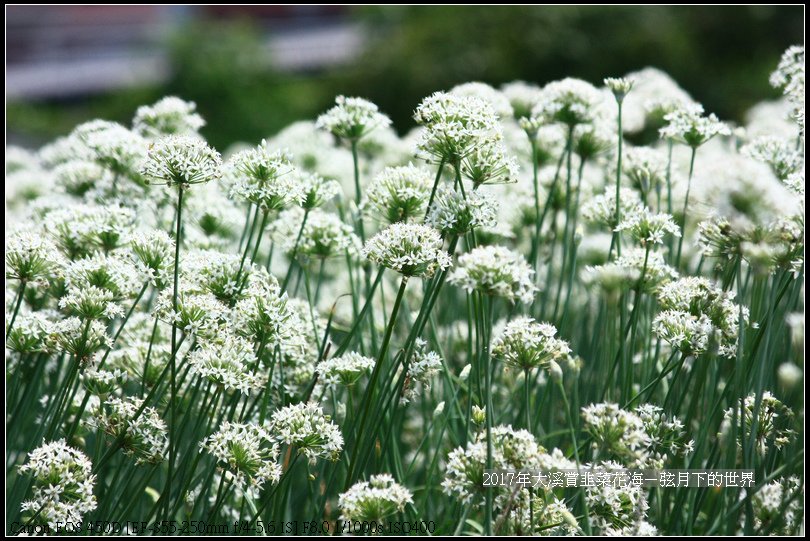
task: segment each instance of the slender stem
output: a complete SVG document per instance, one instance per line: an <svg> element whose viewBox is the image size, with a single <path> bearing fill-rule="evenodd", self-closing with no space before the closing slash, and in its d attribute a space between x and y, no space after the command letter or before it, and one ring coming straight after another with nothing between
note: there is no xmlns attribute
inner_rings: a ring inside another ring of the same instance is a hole
<svg viewBox="0 0 810 541"><path fill-rule="evenodd" d="M426 209L425 216L425 220L429 215L430 211L435 198L435 197L442 173L445 162L445 158L442 158L439 164L429 199Z"/></svg>
<svg viewBox="0 0 810 541"><path fill-rule="evenodd" d="M360 423L356 432L356 440L362 436L367 420L374 392L387 352L398 312L400 308L409 277L403 276L383 339L379 353L363 399L363 411ZM355 442L349 467L349 473L346 479L346 490L354 481L354 476L357 472L357 466L356 461L360 448L359 441Z"/></svg>
<svg viewBox="0 0 810 541"><path fill-rule="evenodd" d="M172 326L170 368L170 426L169 433L167 482L164 491L166 498L166 508L168 512L170 504L168 494L172 487L175 462L176 433L177 427L176 422L177 374L176 359L178 346L177 339L177 323L173 317ZM180 247L182 243L182 206L184 189L181 183L178 188L177 210L176 215L175 250L172 304L173 314L177 312L178 303Z"/></svg>
<svg viewBox="0 0 810 541"><path fill-rule="evenodd" d="M679 267L681 257L683 240L686 235L685 230L687 218L687 212L691 187L691 184L693 173L697 147L692 147L691 151L690 164L688 176L687 187L684 203L681 224L681 235L679 239L677 253L675 261L675 268Z"/></svg>
<svg viewBox="0 0 810 541"><path fill-rule="evenodd" d="M14 309L9 324L8 328L6 330L6 336L9 336L13 327L22 303L27 283L25 280L22 280L18 291Z"/></svg>
<svg viewBox="0 0 810 541"><path fill-rule="evenodd" d="M617 99L618 108L617 127L617 162L616 181L615 204L615 217L614 221L616 226L621 222L620 189L621 185L622 163L623 142L622 121L622 100ZM621 240L619 232L614 230L613 233L609 258L612 254L612 249L615 242L617 257L621 257Z"/></svg>
<svg viewBox="0 0 810 541"><path fill-rule="evenodd" d="M290 280L292 268L293 268L296 260L298 249L308 218L310 210L308 207L305 211L293 248L289 257L290 262L281 288L282 292L286 291Z"/></svg>

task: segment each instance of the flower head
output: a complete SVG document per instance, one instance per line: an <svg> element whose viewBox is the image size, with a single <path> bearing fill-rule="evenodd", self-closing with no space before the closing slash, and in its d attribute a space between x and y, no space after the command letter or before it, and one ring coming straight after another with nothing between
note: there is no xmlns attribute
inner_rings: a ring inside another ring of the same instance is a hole
<svg viewBox="0 0 810 541"><path fill-rule="evenodd" d="M92 464L84 453L67 445L64 440L44 444L29 453L27 462L20 467L20 473L29 474L33 477L33 498L22 503L22 511L33 515L38 512L37 523L45 523L56 529L57 524L63 525L69 522L79 523L84 515L96 509L97 505L93 490L96 479L92 472Z"/></svg>
<svg viewBox="0 0 810 541"><path fill-rule="evenodd" d="M173 135L159 139L150 146L147 158L141 172L150 183L184 187L194 184L200 184L219 179L222 175L221 169L222 165L220 154L198 137Z"/></svg>
<svg viewBox="0 0 810 541"><path fill-rule="evenodd" d="M519 317L509 322L501 333L494 338L492 345L492 353L496 358L500 358L508 365L527 371L538 367L549 368L552 362L557 362L567 358L571 351L567 342L555 337L557 330L553 325L546 323L539 323L528 317Z"/></svg>
<svg viewBox="0 0 810 541"><path fill-rule="evenodd" d="M284 407L273 413L268 430L280 441L296 448L298 452L312 459L319 457L334 461L338 459L343 447L343 438L338 426L331 422L331 418L323 413L321 407L313 403L299 403Z"/></svg>
<svg viewBox="0 0 810 541"><path fill-rule="evenodd" d="M665 115L664 119L668 123L660 131L661 137L673 140L694 148L699 147L717 135L730 135L731 131L727 125L719 121L714 114L704 116L702 106L698 105L680 107Z"/></svg>
<svg viewBox="0 0 810 541"><path fill-rule="evenodd" d="M129 397L122 399L116 397L105 401L102 406L97 412L94 424L111 437L120 440L125 454L132 456L136 459L136 464L157 464L164 460L168 442L167 427L154 408L146 407L136 416L143 404L143 400L136 397Z"/></svg>
<svg viewBox="0 0 810 541"><path fill-rule="evenodd" d="M235 484L241 490L252 488L261 490L266 483L275 484L280 480L282 470L277 461L279 456L278 444L268 429L251 423L244 424L225 421L216 432L202 442L201 447L213 455L234 477Z"/></svg>
<svg viewBox="0 0 810 541"><path fill-rule="evenodd" d="M228 391L238 391L242 394L249 395L251 391L257 392L264 388L268 378L263 374L254 371L258 361L253 350L253 344L241 337L226 334L206 339L201 341L198 348L191 352L188 358L188 362L191 373L212 382Z"/></svg>
<svg viewBox="0 0 810 541"><path fill-rule="evenodd" d="M338 505L341 510L341 519L353 521L381 521L385 518L403 511L406 505L413 503L412 494L403 486L395 482L393 477L387 474L379 474L370 476L369 481L356 483L345 492L339 495Z"/></svg>
<svg viewBox="0 0 810 541"><path fill-rule="evenodd" d="M374 359L367 357L355 352L351 352L338 357L333 357L323 361L316 366L316 371L320 376L320 380L325 384L329 386L343 385L348 386L354 385L358 381L373 368L376 363Z"/></svg>
<svg viewBox="0 0 810 541"><path fill-rule="evenodd" d="M621 103L625 97L632 89L634 85L634 80L627 78L614 78L610 77L604 79L605 86L611 91L618 102Z"/></svg>
<svg viewBox="0 0 810 541"><path fill-rule="evenodd" d="M205 125L205 121L196 111L196 103L187 101L174 96L167 96L150 106L140 106L137 110L133 122L133 131L147 138L155 139L168 135L194 135Z"/></svg>
<svg viewBox="0 0 810 541"><path fill-rule="evenodd" d="M233 180L231 195L255 204L265 211L275 210L294 204L300 205L306 200L302 183L297 182L290 156L284 151L269 151L266 144L263 140L257 147L239 152L230 158L225 166L228 174Z"/></svg>
<svg viewBox="0 0 810 541"><path fill-rule="evenodd" d="M330 131L339 138L351 141L357 141L375 129L389 126L392 122L387 116L381 113L376 105L364 99L355 97L346 97L341 95L335 98L336 105L317 118L316 127Z"/></svg>
<svg viewBox="0 0 810 541"><path fill-rule="evenodd" d="M645 206L640 206L624 216L623 214L622 220L617 226L615 231L620 232L627 231L638 242L643 246L650 244L663 244L664 234L670 234L676 237L681 237L680 229L674 221L671 215L664 213L655 213L651 211Z"/></svg>
<svg viewBox="0 0 810 541"><path fill-rule="evenodd" d="M488 295L503 297L513 303L519 301L527 304L533 299L536 288L533 282L534 272L524 258L518 253L501 246L483 246L475 249L459 257L456 269L450 274L448 281L470 292L479 291Z"/></svg>
<svg viewBox="0 0 810 541"><path fill-rule="evenodd" d="M417 276L430 277L439 269L443 270L449 267L451 263L450 255L442 249L442 240L439 232L430 227L419 224L395 223L368 240L362 252L364 256L373 262L396 271L406 276Z"/></svg>
<svg viewBox="0 0 810 541"><path fill-rule="evenodd" d="M438 191L434 202L427 217L426 223L446 235L462 236L473 229L480 228L493 228L497 223L497 202L490 196L484 194L479 190L473 191L465 195L458 191L443 188Z"/></svg>
<svg viewBox="0 0 810 541"><path fill-rule="evenodd" d="M365 199L361 204L362 208L370 210L383 219L386 223L405 222L422 218L433 183L432 174L423 168L411 165L387 168L377 175L365 192Z"/></svg>

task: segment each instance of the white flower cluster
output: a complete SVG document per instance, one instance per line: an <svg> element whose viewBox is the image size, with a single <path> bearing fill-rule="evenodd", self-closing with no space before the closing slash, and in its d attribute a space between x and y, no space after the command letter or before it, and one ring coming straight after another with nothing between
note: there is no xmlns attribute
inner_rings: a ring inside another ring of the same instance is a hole
<svg viewBox="0 0 810 541"><path fill-rule="evenodd" d="M546 123L558 122L570 127L580 124L594 122L600 113L600 108L604 100L604 95L591 84L579 79L571 78L552 82L543 87L538 101L532 111L532 116L537 118Z"/></svg>
<svg viewBox="0 0 810 541"><path fill-rule="evenodd" d="M396 482L392 476L388 474L373 475L366 481L356 483L345 492L339 495L338 500L342 520L357 521L379 521L403 511L406 505L413 503L412 495L410 491Z"/></svg>
<svg viewBox="0 0 810 541"><path fill-rule="evenodd" d="M719 435L722 440L729 439L735 419L737 424L737 447L740 454L748 442L754 441L756 452L764 458L770 445L780 449L791 442L795 438L795 433L790 427L794 415L791 409L784 404L769 391L764 391L759 400L754 392L739 401L739 406L728 408L725 412Z"/></svg>
<svg viewBox="0 0 810 541"><path fill-rule="evenodd" d="M519 301L527 305L532 301L536 288L533 282L533 271L522 255L502 246L482 246L460 256L458 260L458 265L450 275L448 281L470 292L478 291L488 295L502 297L513 303Z"/></svg>
<svg viewBox="0 0 810 541"><path fill-rule="evenodd" d="M555 449L550 453L537 442L532 434L525 430L516 430L509 426L496 426L491 429L493 450L492 465L493 469L506 469L540 471L547 471L569 469L576 469L576 465L565 458L559 450ZM458 447L449 453L442 487L445 493L459 498L462 503L478 505L483 501L485 488L484 483L484 472L487 461L487 448L486 431L482 431L464 447ZM503 489L497 494L496 503L504 507L509 504L509 489Z"/></svg>
<svg viewBox="0 0 810 541"><path fill-rule="evenodd" d="M424 99L416 109L414 118L418 124L424 126L424 130L420 133L417 147L427 158L455 165L487 141L499 141L500 133L497 114L489 103L475 96L460 96L452 93L438 92Z"/></svg>
<svg viewBox="0 0 810 541"><path fill-rule="evenodd" d="M519 317L510 321L499 335L495 336L492 345L492 355L503 360L508 365L526 371L539 367L551 372L560 371L558 363L564 361L570 355L571 350L567 342L555 337L557 330L553 325L546 323L539 323L528 317Z"/></svg>
<svg viewBox="0 0 810 541"><path fill-rule="evenodd" d="M592 447L601 456L608 456L630 468L641 469L662 469L666 462L689 448L683 441L684 427L679 419L666 417L661 408L652 404L642 404L631 410L626 410L613 403L600 403L582 407L584 430L593 438Z"/></svg>
<svg viewBox="0 0 810 541"><path fill-rule="evenodd" d="M74 356L84 365L88 365L93 362L95 353L103 347L111 347L112 341L107 332L107 326L99 320L89 320L85 322L76 317L69 317L58 321L50 326L50 333L48 337L48 347L58 351L63 351Z"/></svg>
<svg viewBox="0 0 810 541"><path fill-rule="evenodd" d="M85 454L67 445L63 439L42 445L29 453L27 462L19 468L21 474L31 474L33 485L33 498L22 503L21 510L32 517L37 513L36 524L47 524L53 528L60 524L63 528L65 523L79 523L86 514L96 509L97 503L93 491L96 478L92 473L92 464Z"/></svg>
<svg viewBox="0 0 810 541"><path fill-rule="evenodd" d="M442 188L438 190L425 223L447 235L461 236L475 229L492 228L496 226L498 212L497 201L492 197L483 193L479 190L473 191L465 195L458 191Z"/></svg>
<svg viewBox="0 0 810 541"><path fill-rule="evenodd" d="M763 486L751 496L754 518L754 531L768 531L773 535L799 535L802 525L802 499L803 484L797 475L775 480ZM745 497L742 493L741 499Z"/></svg>
<svg viewBox="0 0 810 541"><path fill-rule="evenodd" d="M659 286L678 278L678 272L666 263L662 254L658 252L651 252L647 254L644 248L635 247L624 251L620 257L611 262L596 266L586 266L581 273L581 278L586 285L598 285L605 293L612 294L618 293L638 285L644 268L644 278L641 284L641 290L648 293L657 291Z"/></svg>
<svg viewBox="0 0 810 541"><path fill-rule="evenodd" d="M298 452L313 460L319 457L333 461L338 459L343 447L343 437L338 426L331 422L330 416L324 414L320 406L314 403L299 403L284 407L274 412L268 427L269 432L280 441L295 448Z"/></svg>
<svg viewBox="0 0 810 541"><path fill-rule="evenodd" d="M58 251L49 238L24 229L20 229L9 234L6 239L5 261L7 278L24 282L34 282L47 277L49 273L61 263Z"/></svg>
<svg viewBox="0 0 810 541"><path fill-rule="evenodd" d="M634 80L627 77L621 77L617 78L613 77L608 77L603 80L606 87L612 92L619 103L623 102L625 98L630 92L634 85Z"/></svg>
<svg viewBox="0 0 810 541"><path fill-rule="evenodd" d="M645 206L639 206L627 214L622 215L622 220L616 227L615 231L620 232L627 231L631 237L643 246L650 244L663 244L665 234L670 234L676 237L681 237L680 229L674 221L671 215L664 213L655 213L651 211Z"/></svg>
<svg viewBox="0 0 810 541"><path fill-rule="evenodd" d="M725 357L735 356L741 313L741 308L733 302L734 293L722 290L707 279L698 277L685 277L664 285L658 290L658 299L662 310L653 321L653 332L658 336L686 355L699 355L707 352L714 347L718 354ZM745 324L748 318L748 309L742 306L742 319Z"/></svg>
<svg viewBox="0 0 810 541"><path fill-rule="evenodd" d="M785 51L776 70L771 74L770 81L772 86L782 89L789 102L793 105L792 116L799 126L800 134L804 138L805 124L805 51L803 46L792 46Z"/></svg>
<svg viewBox="0 0 810 541"><path fill-rule="evenodd" d="M388 167L376 176L365 192L365 199L361 204L361 208L369 210L388 223L413 221L422 219L433 184L432 174L424 168L410 164L406 166Z"/></svg>
<svg viewBox="0 0 810 541"><path fill-rule="evenodd" d="M205 125L205 121L196 111L196 103L186 101L174 96L166 96L150 106L142 106L138 108L132 122L134 131L139 134L149 139L157 139L166 135L194 135Z"/></svg>
<svg viewBox="0 0 810 541"><path fill-rule="evenodd" d="M638 529L649 531L650 527L644 524L649 507L643 486L630 483L622 486L612 483L597 484L585 488L585 499L588 507L591 523L602 535L617 534L633 534ZM609 461L605 461L585 467L596 470L618 472L625 469L622 465Z"/></svg>
<svg viewBox="0 0 810 541"><path fill-rule="evenodd" d="M320 259L342 256L347 253L354 258L360 251L361 243L353 228L342 221L338 215L319 209L310 210L304 223L305 211L298 207L294 207L281 212L270 228L274 241L278 243L288 256L292 256L294 252L297 257Z"/></svg>
<svg viewBox="0 0 810 541"><path fill-rule="evenodd" d="M138 170L147 155L147 142L139 135L131 131L118 123L101 120L94 120L76 127L70 137L78 140L72 145L83 144L89 149L88 156L117 175L134 177L138 175Z"/></svg>
<svg viewBox="0 0 810 541"><path fill-rule="evenodd" d="M681 143L693 148L697 148L718 135L730 135L731 131L729 127L718 119L713 113L705 117L703 107L698 105L680 107L665 115L666 125L659 131L662 138L670 139Z"/></svg>
<svg viewBox="0 0 810 541"><path fill-rule="evenodd" d="M372 262L396 271L408 277L418 276L423 277L430 277L438 270L443 270L451 266L451 259L449 255L443 248L443 243L439 232L432 228L421 224L394 223L367 241L361 254Z"/></svg>
<svg viewBox="0 0 810 541"><path fill-rule="evenodd" d="M334 387L338 385L350 386L355 384L361 378L372 370L376 362L374 359L362 355L356 352L350 352L339 357L334 357L324 360L315 367L322 383L330 387Z"/></svg>
<svg viewBox="0 0 810 541"><path fill-rule="evenodd" d="M335 99L336 105L320 116L315 123L317 127L329 131L340 138L355 142L374 130L389 126L392 122L387 116L381 113L376 105L362 98L339 96Z"/></svg>
<svg viewBox="0 0 810 541"><path fill-rule="evenodd" d="M407 372L407 378L403 390L401 399L403 403L407 403L416 396L417 391L416 387L419 383L429 390L431 381L443 368L443 361L440 355L436 352L427 350L427 342L420 338L415 339L414 352L411 357Z"/></svg>
<svg viewBox="0 0 810 541"><path fill-rule="evenodd" d="M153 184L186 187L193 184L200 184L220 179L222 175L222 162L220 154L200 138L184 135L174 135L160 138L150 146L147 158L140 172Z"/></svg>
<svg viewBox="0 0 810 541"><path fill-rule="evenodd" d="M95 418L92 423L114 439L119 440L124 453L135 458L136 464L157 464L164 460L168 443L168 431L165 423L154 408L150 407L143 408L143 400L136 397L128 397L122 398L113 397L102 403L101 407L95 412ZM141 413L136 418L136 413L142 409Z"/></svg>
<svg viewBox="0 0 810 541"><path fill-rule="evenodd" d="M290 156L285 151L270 151L264 140L256 147L238 152L229 159L225 166L228 177L232 180L231 189L231 196L255 204L265 212L287 207L291 204L302 205L305 200L304 186L296 177Z"/></svg>
<svg viewBox="0 0 810 541"><path fill-rule="evenodd" d="M252 489L261 490L266 483L275 484L280 480L282 469L278 463L279 449L276 440L268 429L250 423L244 424L225 421L220 426L219 430L208 437L201 443L201 447L209 452L220 462L224 464L228 472L232 474L234 484L241 491Z"/></svg>
<svg viewBox="0 0 810 541"><path fill-rule="evenodd" d="M226 334L203 340L199 343L198 348L191 352L188 358L188 362L191 373L212 382L228 391L238 391L245 395L261 391L267 383L267 377L262 373L255 371L258 361L253 350L253 344L242 337Z"/></svg>

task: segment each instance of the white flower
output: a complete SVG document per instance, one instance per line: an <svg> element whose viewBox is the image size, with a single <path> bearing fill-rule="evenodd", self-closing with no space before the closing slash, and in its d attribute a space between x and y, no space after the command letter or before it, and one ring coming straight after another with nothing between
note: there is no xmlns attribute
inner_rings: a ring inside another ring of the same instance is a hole
<svg viewBox="0 0 810 541"><path fill-rule="evenodd" d="M738 452L742 453L743 449L753 440L756 450L761 457L765 456L770 445L780 449L793 440L796 434L792 427L794 415L791 409L780 401L769 391L764 391L758 401L756 393L750 394L725 411L719 434L721 441L728 441L732 429L732 425L736 417L737 428L736 432Z"/></svg>
<svg viewBox="0 0 810 541"><path fill-rule="evenodd" d="M455 86L450 90L450 94L461 96L470 96L478 98L490 104L494 111L501 120L513 117L513 109L510 101L504 93L484 83L478 82L469 82Z"/></svg>
<svg viewBox="0 0 810 541"><path fill-rule="evenodd" d="M663 244L664 234L670 234L676 237L681 237L680 229L674 221L671 215L664 213L654 213L644 206L640 206L628 213L622 216L622 220L614 230L620 232L627 231L638 242L643 246L649 244Z"/></svg>
<svg viewBox="0 0 810 541"><path fill-rule="evenodd" d="M95 120L83 124L74 129L72 136L74 136L90 150L94 160L117 175L137 176L139 168L146 157L147 151L147 143L142 137L117 123L100 120Z"/></svg>
<svg viewBox="0 0 810 541"><path fill-rule="evenodd" d="M591 122L595 119L603 99L603 94L591 84L581 80L572 78L567 78L562 80L551 82L542 88L540 97L532 112L532 116L540 119L546 123L559 122L568 126Z"/></svg>
<svg viewBox="0 0 810 541"><path fill-rule="evenodd" d="M191 373L195 374L216 384L228 391L236 390L245 395L262 390L267 382L267 376L254 370L258 362L253 350L253 344L241 337L226 334L206 339L201 341L197 348L188 355L188 362Z"/></svg>
<svg viewBox="0 0 810 541"><path fill-rule="evenodd" d="M441 92L437 92L424 99L417 108L414 114L414 118L418 124L425 126L425 130L421 132L417 146L424 155L446 163L455 164L477 148L480 142L488 137L499 136L500 132L497 115L490 104L474 96L462 96Z"/></svg>
<svg viewBox="0 0 810 541"><path fill-rule="evenodd" d="M340 95L335 100L336 105L317 118L316 127L330 131L340 138L352 141L357 141L375 129L389 126L392 122L387 116L381 113L376 105L364 99L355 97L347 97Z"/></svg>
<svg viewBox="0 0 810 541"><path fill-rule="evenodd" d="M385 518L405 510L405 505L413 503L412 494L404 487L394 481L393 477L387 474L379 474L370 476L369 481L356 483L345 492L338 496L338 506L341 510L341 520L358 521L381 521Z"/></svg>
<svg viewBox="0 0 810 541"><path fill-rule="evenodd" d="M513 303L519 301L525 304L532 302L536 288L533 282L534 272L523 257L518 253L501 246L481 246L459 257L456 269L450 274L448 281L470 292L477 291L490 295L503 297Z"/></svg>
<svg viewBox="0 0 810 541"><path fill-rule="evenodd" d="M373 262L396 271L406 276L417 276L430 277L438 270L443 270L451 266L451 258L442 247L442 240L439 232L430 227L419 224L395 223L368 240L361 254Z"/></svg>
<svg viewBox="0 0 810 541"><path fill-rule="evenodd" d="M714 114L703 116L703 107L698 105L680 107L665 115L664 119L668 123L658 131L662 138L671 139L696 149L717 135L730 135L731 131L727 125L719 121Z"/></svg>
<svg viewBox="0 0 810 541"><path fill-rule="evenodd" d="M168 432L167 427L154 408L150 407L143 408L140 414L135 418L136 413L143 407L143 400L136 397L127 397L123 399L115 397L103 402L101 407L96 413L94 424L115 440L120 438L120 443L125 454L132 456L136 459L136 464L157 464L164 460L168 442Z"/></svg>
<svg viewBox="0 0 810 541"><path fill-rule="evenodd" d="M480 228L491 228L496 226L498 210L497 203L493 197L484 194L479 190L472 191L465 196L461 192L444 188L440 188L437 193L425 223L447 235L462 236L473 229Z"/></svg>
<svg viewBox="0 0 810 541"><path fill-rule="evenodd" d="M87 365L91 363L96 352L103 347L110 347L112 342L106 331L106 325L98 320L92 320L84 321L76 317L70 317L54 323L51 327L48 339L50 344L59 351L64 351L76 357L82 364Z"/></svg>
<svg viewBox="0 0 810 541"><path fill-rule="evenodd" d="M162 285L166 282L170 272L174 265L174 253L175 247L174 240L164 231L156 229L152 229L144 231L137 231L130 236L129 243L134 259L140 266L143 273L150 277L152 283Z"/></svg>
<svg viewBox="0 0 810 541"><path fill-rule="evenodd" d="M520 317L509 322L500 334L494 338L492 345L492 353L496 358L500 358L508 365L527 371L538 367L549 368L551 361L560 361L568 356L571 351L567 342L555 337L557 330L553 325L546 323L537 323L532 318Z"/></svg>
<svg viewBox="0 0 810 541"><path fill-rule="evenodd" d="M149 150L147 159L141 171L150 183L186 187L193 184L199 184L217 180L222 176L222 162L219 153L197 137L172 135L160 139L153 143Z"/></svg>
<svg viewBox="0 0 810 541"><path fill-rule="evenodd" d="M196 103L186 101L174 96L167 96L150 106L140 106L137 110L132 123L134 132L151 139L156 139L166 135L195 135L206 123L200 115L196 113Z"/></svg>
<svg viewBox="0 0 810 541"><path fill-rule="evenodd" d="M33 481L33 498L22 503L22 511L29 513L31 517L39 511L39 515L34 521L38 524L47 524L53 528L68 522L80 523L84 515L96 510L97 504L93 491L96 478L92 473L92 464L85 454L80 451L68 446L64 440L44 444L29 453L27 462L19 468L21 474L31 474Z"/></svg>
<svg viewBox="0 0 810 541"><path fill-rule="evenodd" d="M744 306L741 313L740 307L733 302L734 293L723 290L704 278L694 277L685 277L664 285L658 291L658 298L662 310L653 321L653 331L660 337L686 354L697 355L706 352L710 345L716 347L720 356L731 357L736 354L739 325L741 315L744 324L748 320L748 309Z"/></svg>
<svg viewBox="0 0 810 541"><path fill-rule="evenodd" d="M319 457L335 461L339 458L343 445L343 438L338 426L331 422L330 416L324 414L320 406L313 403L298 403L281 408L273 413L268 429L271 434L280 441L295 448L299 452L311 459Z"/></svg>
<svg viewBox="0 0 810 541"><path fill-rule="evenodd" d="M646 518L646 513L649 507L643 487L639 484L629 483L623 486L618 483L596 483L592 486L587 486L585 490L585 497L590 515L591 524L604 534L609 533L615 529L620 529L640 523ZM625 469L622 465L608 461L587 466L596 472L619 472Z"/></svg>
<svg viewBox="0 0 810 541"><path fill-rule="evenodd" d="M65 310L71 315L77 316L84 320L111 319L123 315L123 309L117 304L113 302L114 296L111 291L91 285L87 287L75 288L70 288L64 296L60 298L58 304L61 309Z"/></svg>
<svg viewBox="0 0 810 541"><path fill-rule="evenodd" d="M464 155L460 162L460 172L463 177L471 180L475 188L484 184L501 184L517 182L517 177L519 170L517 159L510 155L500 136L497 137L487 137L480 140L473 150Z"/></svg>
<svg viewBox="0 0 810 541"><path fill-rule="evenodd" d="M293 204L300 205L304 203L306 195L302 183L298 182L289 156L285 151L269 151L266 144L263 140L257 147L238 152L229 159L225 167L228 174L233 180L231 188L231 196L251 202L265 211L276 210Z"/></svg>
<svg viewBox="0 0 810 541"><path fill-rule="evenodd" d="M307 209L313 209L321 206L331 200L342 192L341 184L335 180L324 179L320 174L304 172L296 170L296 182L300 187L304 195L301 204L302 208Z"/></svg>
<svg viewBox="0 0 810 541"><path fill-rule="evenodd" d="M527 120L534 106L541 97L541 89L536 85L520 81L515 81L503 85L500 90L512 107L514 118L518 120Z"/></svg>
<svg viewBox="0 0 810 541"><path fill-rule="evenodd" d="M322 259L344 255L346 251L355 256L359 253L361 244L352 227L342 221L338 215L318 209L309 210L303 229L301 228L304 217L304 211L298 207L294 207L281 212L278 218L270 227L272 237L288 255L292 256L295 249L295 254L300 257Z"/></svg>
<svg viewBox="0 0 810 541"><path fill-rule="evenodd" d="M404 166L387 168L377 175L365 191L365 198L361 204L361 208L370 210L379 216L388 223L412 221L417 219L421 220L434 182L432 174L427 169L410 165Z"/></svg>
<svg viewBox="0 0 810 541"><path fill-rule="evenodd" d="M61 263L58 251L53 243L48 237L30 230L21 229L9 234L6 239L5 263L6 267L6 277L24 282L31 282L46 278L49 273Z"/></svg>
<svg viewBox="0 0 810 541"><path fill-rule="evenodd" d="M10 333L7 325L6 347L10 350L19 353L31 353L45 351L47 348L47 340L52 324L46 315L40 312L20 313L19 314ZM7 314L7 321L11 320Z"/></svg>
<svg viewBox="0 0 810 541"><path fill-rule="evenodd" d="M221 462L234 477L235 484L242 492L252 488L261 490L266 483L275 484L280 480L282 469L277 462L279 455L278 445L268 429L254 424L243 424L224 421L218 431L208 437L201 443L201 447L209 452Z"/></svg>
<svg viewBox="0 0 810 541"><path fill-rule="evenodd" d="M323 361L316 366L316 370L320 376L320 381L331 387L339 385L352 386L365 374L369 373L376 363L374 359L367 357L355 352L351 352L338 357L334 357Z"/></svg>
<svg viewBox="0 0 810 541"><path fill-rule="evenodd" d="M631 91L634 85L634 80L625 77L621 78L616 78L608 77L603 80L605 85L614 95L618 103L621 103L629 92Z"/></svg>

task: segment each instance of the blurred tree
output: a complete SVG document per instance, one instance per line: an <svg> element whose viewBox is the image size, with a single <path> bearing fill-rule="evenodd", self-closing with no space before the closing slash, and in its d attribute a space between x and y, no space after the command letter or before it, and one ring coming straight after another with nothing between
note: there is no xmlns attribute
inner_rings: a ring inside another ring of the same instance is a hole
<svg viewBox="0 0 810 541"><path fill-rule="evenodd" d="M598 84L605 76L618 76L650 65L665 70L708 109L726 118L739 120L746 109L763 98L780 95L768 86L768 74L774 69L784 48L803 41L803 7L745 6L686 7L682 6L637 7L579 6L474 6L388 7L364 8L358 15L369 27L372 38L365 55L345 74L344 91L363 95L379 104L402 130L418 100L431 92L476 79L496 86L516 79L544 83L567 76L579 77Z"/></svg>
<svg viewBox="0 0 810 541"><path fill-rule="evenodd" d="M128 124L137 106L171 93L195 102L208 123L203 132L218 149L238 141L254 143L297 119L313 118L330 106L336 94L359 95L375 101L393 120L401 132L413 125L412 110L425 95L474 79L497 86L517 78L542 84L565 76L579 77L597 84L605 77L621 75L651 65L666 71L709 110L726 119L741 121L746 109L762 99L780 96L768 85L768 78L786 47L803 41L803 6L659 6L655 7L563 6L432 6L410 7L381 6L356 9L354 15L369 35L365 52L350 65L316 73L291 74L275 71L264 44L266 36L259 27L246 20L213 20L193 22L177 31L167 44L172 76L164 87L130 89L107 96L74 102L7 105L7 131L41 141L65 133L78 123L98 116Z"/></svg>

